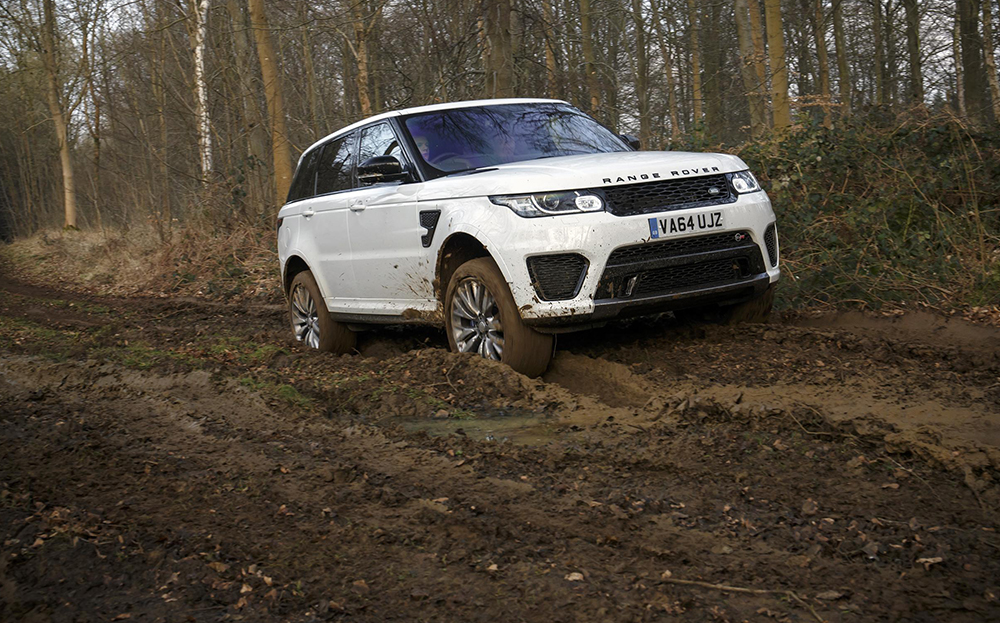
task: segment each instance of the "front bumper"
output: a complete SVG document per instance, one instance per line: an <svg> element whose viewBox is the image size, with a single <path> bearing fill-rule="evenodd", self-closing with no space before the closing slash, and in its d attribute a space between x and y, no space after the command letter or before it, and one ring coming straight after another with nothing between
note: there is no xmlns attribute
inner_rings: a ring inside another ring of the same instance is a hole
<svg viewBox="0 0 1000 623"><path fill-rule="evenodd" d="M624 217L604 213L525 219L511 215L497 223L505 235L494 237L493 253L510 283L512 293L525 323L536 327L553 329L600 323L616 317L647 314L702 305L735 303L757 297L780 278L775 231L767 232L775 220L769 199L763 191L739 197L735 203ZM528 259L555 255L584 257L586 268L573 296L562 300L542 300L537 271L529 272ZM649 218L697 216L722 211L724 226L709 233L662 235L653 241L650 231ZM735 242L709 248L698 244L696 238L735 236ZM664 243L689 247L688 251L672 255L646 250L667 248ZM617 250L624 250L631 259L625 261Z"/></svg>

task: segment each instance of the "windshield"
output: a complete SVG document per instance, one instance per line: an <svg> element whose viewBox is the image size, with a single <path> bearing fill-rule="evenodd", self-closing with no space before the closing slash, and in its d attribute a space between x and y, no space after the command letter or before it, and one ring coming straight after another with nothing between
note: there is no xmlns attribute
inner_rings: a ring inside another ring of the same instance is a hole
<svg viewBox="0 0 1000 623"><path fill-rule="evenodd" d="M439 172L450 173L514 162L558 156L629 151L628 147L617 136L577 109L564 104L537 104L512 104L454 109L417 114L405 118L405 125L424 160Z"/></svg>

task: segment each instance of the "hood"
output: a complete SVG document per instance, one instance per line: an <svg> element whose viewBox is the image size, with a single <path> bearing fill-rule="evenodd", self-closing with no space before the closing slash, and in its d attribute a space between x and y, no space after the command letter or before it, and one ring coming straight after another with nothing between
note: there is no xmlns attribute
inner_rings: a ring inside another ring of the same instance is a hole
<svg viewBox="0 0 1000 623"><path fill-rule="evenodd" d="M748 168L741 159L732 155L685 152L618 152L558 157L511 163L473 172L456 174L428 181L418 195L421 201L491 195L508 195L608 187L620 185L738 171Z"/></svg>

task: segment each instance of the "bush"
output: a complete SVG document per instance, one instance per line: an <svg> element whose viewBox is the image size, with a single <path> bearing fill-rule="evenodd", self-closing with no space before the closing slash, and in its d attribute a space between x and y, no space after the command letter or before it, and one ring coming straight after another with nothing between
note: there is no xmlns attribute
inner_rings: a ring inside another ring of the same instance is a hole
<svg viewBox="0 0 1000 623"><path fill-rule="evenodd" d="M951 117L939 117L888 124L875 120L857 120L831 130L816 125L798 128L783 136L745 144L737 152L758 176L771 198L778 218L783 265L782 306L822 303L837 306L877 307L909 300L949 307L1000 303L1000 132L973 132Z"/></svg>

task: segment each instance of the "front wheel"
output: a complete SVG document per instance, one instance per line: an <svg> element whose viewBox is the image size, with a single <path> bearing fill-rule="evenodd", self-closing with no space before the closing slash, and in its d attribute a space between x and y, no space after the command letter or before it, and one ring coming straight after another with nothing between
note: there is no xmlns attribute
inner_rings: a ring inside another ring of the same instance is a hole
<svg viewBox="0 0 1000 623"><path fill-rule="evenodd" d="M515 370L530 377L540 376L547 368L553 354L554 337L540 333L523 323L505 279L491 258L478 258L462 264L451 278L445 295L445 320L451 351L475 353L485 358L503 362Z"/></svg>

